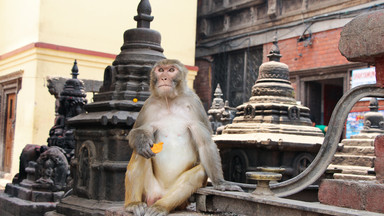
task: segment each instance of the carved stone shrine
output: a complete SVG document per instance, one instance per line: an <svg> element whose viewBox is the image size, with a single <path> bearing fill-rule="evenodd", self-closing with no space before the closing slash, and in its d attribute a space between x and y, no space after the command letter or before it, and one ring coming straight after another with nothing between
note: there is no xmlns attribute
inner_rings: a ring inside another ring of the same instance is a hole
<svg viewBox="0 0 384 216"><path fill-rule="evenodd" d="M208 116L209 120L211 123L211 127L213 131L214 134L221 134L223 129L225 125L232 123L233 118L234 118L236 113L236 109L228 106L228 101L223 102L225 101L222 99L223 94L220 85L218 84L215 90L214 94L215 98L213 99L211 108L208 111Z"/></svg>
<svg viewBox="0 0 384 216"><path fill-rule="evenodd" d="M259 69L259 76L255 84L252 88L252 95L249 101L237 107L238 111L233 123L226 126L221 135L214 137L214 140L218 146L221 154L225 179L238 182L246 182L245 172L250 171L254 171L259 167L282 167L287 170L283 173L283 179L289 178L295 176L301 172L309 165L316 155L322 144L324 137L319 129L311 126L311 121L309 118L310 112L309 108L298 104L294 97L294 90L289 81L289 70L286 64L279 62L281 57L279 49L275 40L268 56L269 61L262 64Z"/></svg>
<svg viewBox="0 0 384 216"><path fill-rule="evenodd" d="M13 179L12 184L6 184L5 193L0 195L0 215L42 215L46 212L54 210L58 202L69 191L72 186L72 179L69 164L74 153L75 141L73 134L73 128L69 127L66 123L68 119L77 115L84 111L83 107L87 102L84 90L83 82L77 79L78 72L76 60L72 69L72 79L68 79L65 83L63 89L57 99L56 107L57 113L54 126L49 130L48 146L40 145L27 144L22 151L20 158L19 172Z"/></svg>
<svg viewBox="0 0 384 216"><path fill-rule="evenodd" d="M84 106L87 112L70 119L69 124L76 129L75 135L76 141L75 157L71 165L74 172L73 194L61 200L56 210L52 215L62 214L67 215L104 215L106 209L117 206L121 207L124 199L124 181L126 169L132 150L129 146L126 137L133 125L139 112L149 95L149 77L150 71L155 63L164 58L163 51L160 45L161 37L159 33L149 28L152 18L150 5L148 0L142 0L137 8L138 15L133 18L137 21L137 28L124 31L124 43L121 48L121 52L116 58L112 65L105 68L103 84L98 94L94 95L94 102Z"/></svg>

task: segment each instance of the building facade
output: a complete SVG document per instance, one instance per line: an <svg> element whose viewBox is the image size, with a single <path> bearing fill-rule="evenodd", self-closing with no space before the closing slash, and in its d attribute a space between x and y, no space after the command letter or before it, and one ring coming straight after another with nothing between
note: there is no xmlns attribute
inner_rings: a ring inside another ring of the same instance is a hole
<svg viewBox="0 0 384 216"><path fill-rule="evenodd" d="M322 1L308 0L295 0L291 1L277 0L198 0L196 63L200 69L195 81L195 88L206 108L209 108L214 89L218 82L223 90L223 98L229 101L230 106L237 106L248 100L251 95L251 89L254 84L258 74L258 68L266 59L274 38L277 38L282 56L281 61L289 65L290 75L290 80L295 90L295 97L298 102L310 108L312 114L318 124L328 124L334 107L343 94L350 89L351 70L369 67L371 66L366 64L349 62L339 53L338 46L341 31L344 25L358 15L372 11L384 8L384 0L341 0L337 1L327 0Z"/></svg>

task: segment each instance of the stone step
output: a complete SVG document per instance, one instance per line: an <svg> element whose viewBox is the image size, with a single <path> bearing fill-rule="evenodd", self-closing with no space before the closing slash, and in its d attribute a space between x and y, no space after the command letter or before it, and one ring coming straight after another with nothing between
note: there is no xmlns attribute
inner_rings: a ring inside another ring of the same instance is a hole
<svg viewBox="0 0 384 216"><path fill-rule="evenodd" d="M370 167L361 166L357 166L343 165L338 165L332 164L328 166L328 169L340 169L343 171L340 173L345 174L363 175L369 175L376 176L368 173L374 169Z"/></svg>
<svg viewBox="0 0 384 216"><path fill-rule="evenodd" d="M341 152L337 152L337 154L342 155L354 155L371 156L375 156L374 147L372 146L344 146Z"/></svg>
<svg viewBox="0 0 384 216"><path fill-rule="evenodd" d="M373 167L374 163L375 156L367 156L351 155L347 155L335 154L331 164L336 165L343 165L360 166Z"/></svg>
<svg viewBox="0 0 384 216"><path fill-rule="evenodd" d="M374 146L374 139L343 139L341 143L345 146Z"/></svg>
<svg viewBox="0 0 384 216"><path fill-rule="evenodd" d="M333 177L335 178L333 179L341 179L348 180L352 180L361 181L359 180L368 181L372 181L376 180L376 176L368 175L361 175L347 174L339 173L335 173Z"/></svg>

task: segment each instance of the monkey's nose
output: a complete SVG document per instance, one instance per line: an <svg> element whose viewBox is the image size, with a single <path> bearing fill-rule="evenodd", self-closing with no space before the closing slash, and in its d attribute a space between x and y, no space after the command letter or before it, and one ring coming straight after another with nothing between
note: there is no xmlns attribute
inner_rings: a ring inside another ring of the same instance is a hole
<svg viewBox="0 0 384 216"><path fill-rule="evenodd" d="M165 81L167 80L167 77L162 77L162 80Z"/></svg>

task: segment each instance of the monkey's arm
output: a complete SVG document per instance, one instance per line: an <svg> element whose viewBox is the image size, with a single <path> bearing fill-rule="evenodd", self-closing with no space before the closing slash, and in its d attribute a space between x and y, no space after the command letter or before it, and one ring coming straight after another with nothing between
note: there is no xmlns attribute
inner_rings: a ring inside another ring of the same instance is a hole
<svg viewBox="0 0 384 216"><path fill-rule="evenodd" d="M223 176L220 156L216 145L211 138L211 134L204 124L200 123L196 123L190 127L191 134L196 144L199 156L200 162L204 168L205 171L212 182L215 189L223 191L225 190L238 191L242 191L242 189L238 186L230 183L224 180Z"/></svg>
<svg viewBox="0 0 384 216"><path fill-rule="evenodd" d="M148 119L146 118L147 114L146 104L144 104L144 105L138 116L133 128L128 135L128 138L130 147L136 151L136 153L142 156L147 159L155 156L155 153L152 152L151 147L153 146L154 140L154 128L148 123Z"/></svg>
<svg viewBox="0 0 384 216"><path fill-rule="evenodd" d="M227 190L242 191L242 189L238 186L225 181L223 175L221 163L221 160L218 149L216 145L212 139L212 131L209 124L208 118L202 105L199 99L194 105L194 115L196 115L196 121L192 122L190 129L191 134L197 148L201 164L202 164L215 189L222 190Z"/></svg>

